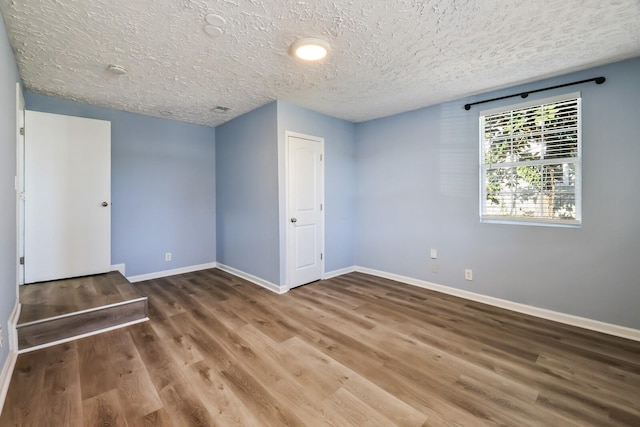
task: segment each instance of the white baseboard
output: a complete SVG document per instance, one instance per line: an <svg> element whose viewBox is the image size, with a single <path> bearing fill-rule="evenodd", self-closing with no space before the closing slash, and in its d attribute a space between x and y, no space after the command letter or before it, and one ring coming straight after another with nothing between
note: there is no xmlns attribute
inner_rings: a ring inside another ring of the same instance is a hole
<svg viewBox="0 0 640 427"><path fill-rule="evenodd" d="M20 303L16 300L13 310L8 320L9 350L8 356L0 372L0 413L2 413L3 406L6 398L12 375L17 359L17 337L16 326L20 313L21 307Z"/></svg>
<svg viewBox="0 0 640 427"><path fill-rule="evenodd" d="M8 321L8 330L10 351L17 351L18 347L18 340L17 327L18 321L21 311L21 305L18 300L16 300L11 314Z"/></svg>
<svg viewBox="0 0 640 427"><path fill-rule="evenodd" d="M215 268L218 266L216 262L212 262L203 264L190 266L168 270L145 274L128 277L127 278L131 283L137 282L181 274L197 271L213 268Z"/></svg>
<svg viewBox="0 0 640 427"><path fill-rule="evenodd" d="M277 285L265 280L250 274L228 266L218 263L217 268L221 270L253 283L257 285L267 289L278 294L282 294L287 292L288 290L286 287Z"/></svg>
<svg viewBox="0 0 640 427"><path fill-rule="evenodd" d="M0 414L2 411L7 394L15 364L17 360L17 352L13 351L10 351L2 369L0 372Z"/></svg>
<svg viewBox="0 0 640 427"><path fill-rule="evenodd" d="M323 280L327 280L336 277L356 271L356 267L354 266L344 268L326 272L324 274Z"/></svg>
<svg viewBox="0 0 640 427"><path fill-rule="evenodd" d="M363 273L400 282L482 303L541 318L565 324L637 341L640 341L640 330L564 313L554 311L476 293L451 287L436 284L418 279L359 266L356 266L351 270Z"/></svg>
<svg viewBox="0 0 640 427"><path fill-rule="evenodd" d="M125 274L126 269L126 265L123 263L119 264L117 264L111 265L110 271L119 271L122 275L126 277L126 272Z"/></svg>

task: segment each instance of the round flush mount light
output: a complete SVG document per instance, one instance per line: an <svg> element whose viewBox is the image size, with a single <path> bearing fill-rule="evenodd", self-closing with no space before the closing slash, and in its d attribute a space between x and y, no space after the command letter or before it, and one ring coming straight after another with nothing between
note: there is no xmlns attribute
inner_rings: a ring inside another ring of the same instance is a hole
<svg viewBox="0 0 640 427"><path fill-rule="evenodd" d="M300 59L307 61L316 61L324 58L328 54L330 46L329 43L324 40L316 38L305 38L301 39L298 39L292 43L289 49L290 54Z"/></svg>

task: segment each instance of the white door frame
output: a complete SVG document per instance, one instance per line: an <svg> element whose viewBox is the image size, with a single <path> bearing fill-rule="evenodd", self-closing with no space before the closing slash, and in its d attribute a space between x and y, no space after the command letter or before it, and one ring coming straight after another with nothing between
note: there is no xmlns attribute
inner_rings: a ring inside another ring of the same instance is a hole
<svg viewBox="0 0 640 427"><path fill-rule="evenodd" d="M286 246L285 251L285 281L286 289L290 290L292 286L291 281L292 280L291 267L293 263L291 259L291 247L292 231L289 225L289 219L291 218L289 204L291 195L289 193L290 165L289 152L289 138L294 137L308 140L320 143L322 147L322 152L324 157L324 138L309 135L291 131L285 131L285 210L286 214L285 219L285 242ZM322 257L321 262L321 279L324 279L325 273L325 205L324 158L320 165L321 180L321 188L320 195L323 205L320 215L320 222L321 230L320 241Z"/></svg>
<svg viewBox="0 0 640 427"><path fill-rule="evenodd" d="M19 295L19 285L24 284L24 268L20 263L20 259L24 254L24 151L25 147L24 143L25 137L21 130L25 125L25 103L23 94L20 83L16 83L16 176L15 180L16 196L16 261L16 281L18 290L16 295Z"/></svg>

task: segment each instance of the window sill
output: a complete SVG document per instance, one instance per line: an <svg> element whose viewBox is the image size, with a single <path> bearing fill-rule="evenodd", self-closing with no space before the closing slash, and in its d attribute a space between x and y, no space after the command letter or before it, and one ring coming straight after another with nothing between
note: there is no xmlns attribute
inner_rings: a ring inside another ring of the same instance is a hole
<svg viewBox="0 0 640 427"><path fill-rule="evenodd" d="M581 228L581 221L574 220L552 221L547 221L539 219L532 219L508 217L490 217L486 216L479 219L481 223L497 224L516 225L536 226L570 228Z"/></svg>

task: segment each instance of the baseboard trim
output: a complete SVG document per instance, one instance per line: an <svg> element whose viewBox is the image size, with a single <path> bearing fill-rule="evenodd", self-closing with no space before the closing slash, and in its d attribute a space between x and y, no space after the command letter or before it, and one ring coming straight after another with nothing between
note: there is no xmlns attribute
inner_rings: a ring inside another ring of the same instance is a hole
<svg viewBox="0 0 640 427"><path fill-rule="evenodd" d="M97 330L51 342L23 349L16 352L19 354L23 354L64 343L77 340L88 337L130 326L148 321L150 319L146 316L145 318L139 319L125 323Z"/></svg>
<svg viewBox="0 0 640 427"><path fill-rule="evenodd" d="M323 280L328 280L332 278L336 277L356 271L356 267L354 266L344 268L326 272L324 274Z"/></svg>
<svg viewBox="0 0 640 427"><path fill-rule="evenodd" d="M218 263L217 268L228 273L253 283L264 288L269 290L275 293L280 294L286 293L288 290L286 287L277 285L273 283L250 274L226 265Z"/></svg>
<svg viewBox="0 0 640 427"><path fill-rule="evenodd" d="M17 299L8 320L9 351L8 356L0 372L0 414L2 411L11 380L12 375L17 359L18 352L17 351L18 346L16 326L21 310L21 305Z"/></svg>
<svg viewBox="0 0 640 427"><path fill-rule="evenodd" d="M540 308L524 304L467 291L433 283L413 278L364 267L356 266L354 271L392 280L462 298L498 307L544 319L603 333L636 341L640 341L640 330L573 315Z"/></svg>
<svg viewBox="0 0 640 427"><path fill-rule="evenodd" d="M123 263L119 264L117 264L111 265L110 270L111 271L119 271L122 275L126 277L126 272L125 274L126 269L126 265Z"/></svg>
<svg viewBox="0 0 640 427"><path fill-rule="evenodd" d="M184 267L168 270L145 274L128 277L127 278L131 283L171 276L181 274L208 269L215 268L219 265L215 262L208 263Z"/></svg>
<svg viewBox="0 0 640 427"><path fill-rule="evenodd" d="M17 326L21 311L21 305L18 300L16 300L11 314L8 321L8 330L10 351L17 351L18 347L18 339Z"/></svg>
<svg viewBox="0 0 640 427"><path fill-rule="evenodd" d="M17 359L17 355L18 355L16 351L10 351L0 374L0 413L2 413L3 407L5 402L11 379L12 375Z"/></svg>

